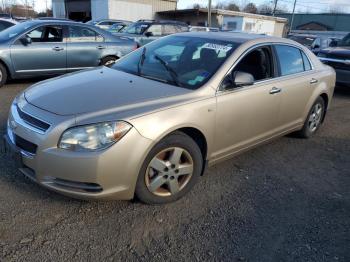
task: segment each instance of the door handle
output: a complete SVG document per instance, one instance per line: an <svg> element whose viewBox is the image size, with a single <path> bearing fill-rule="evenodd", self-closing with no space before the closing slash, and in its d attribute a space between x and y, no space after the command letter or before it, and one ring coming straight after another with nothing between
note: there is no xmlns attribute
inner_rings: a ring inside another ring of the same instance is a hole
<svg viewBox="0 0 350 262"><path fill-rule="evenodd" d="M275 94L280 92L283 90L280 88L274 87L268 92L271 94Z"/></svg>
<svg viewBox="0 0 350 262"><path fill-rule="evenodd" d="M107 47L103 46L98 46L95 48L102 50L100 49L105 49Z"/></svg>
<svg viewBox="0 0 350 262"><path fill-rule="evenodd" d="M314 84L318 82L318 80L314 78L313 77L310 81L310 84Z"/></svg>
<svg viewBox="0 0 350 262"><path fill-rule="evenodd" d="M61 51L65 49L61 47L55 47L51 49L55 51Z"/></svg>

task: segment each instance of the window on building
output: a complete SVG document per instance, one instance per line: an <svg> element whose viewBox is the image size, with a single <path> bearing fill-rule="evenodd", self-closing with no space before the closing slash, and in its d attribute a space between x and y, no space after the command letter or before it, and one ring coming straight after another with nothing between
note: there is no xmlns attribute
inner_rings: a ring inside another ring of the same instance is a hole
<svg viewBox="0 0 350 262"><path fill-rule="evenodd" d="M230 22L227 22L227 29L230 30L237 30L237 22L232 21L228 21Z"/></svg>
<svg viewBox="0 0 350 262"><path fill-rule="evenodd" d="M255 24L255 23L250 22L246 22L244 27L244 31L248 32L253 31Z"/></svg>

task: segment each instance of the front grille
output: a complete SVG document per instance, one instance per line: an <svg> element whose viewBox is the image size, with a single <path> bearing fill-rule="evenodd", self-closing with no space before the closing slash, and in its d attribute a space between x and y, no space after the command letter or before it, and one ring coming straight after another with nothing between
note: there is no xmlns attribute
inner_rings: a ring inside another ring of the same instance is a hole
<svg viewBox="0 0 350 262"><path fill-rule="evenodd" d="M19 115L21 119L31 126L45 132L45 131L49 129L50 125L49 124L42 121L34 117L33 117L26 113L21 110L17 104L17 109L18 115Z"/></svg>
<svg viewBox="0 0 350 262"><path fill-rule="evenodd" d="M37 149L37 145L30 142L17 135L14 135L14 138L16 146L21 149L32 154L36 154Z"/></svg>

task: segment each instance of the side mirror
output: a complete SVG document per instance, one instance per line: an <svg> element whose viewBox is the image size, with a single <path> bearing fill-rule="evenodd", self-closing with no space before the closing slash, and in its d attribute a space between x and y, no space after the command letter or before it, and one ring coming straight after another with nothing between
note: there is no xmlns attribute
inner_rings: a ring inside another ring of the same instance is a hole
<svg viewBox="0 0 350 262"><path fill-rule="evenodd" d="M21 43L26 46L27 45L31 44L32 43L32 39L28 36L26 35L21 38L20 39Z"/></svg>
<svg viewBox="0 0 350 262"><path fill-rule="evenodd" d="M154 35L153 34L152 32L146 32L145 35L146 37L150 37Z"/></svg>
<svg viewBox="0 0 350 262"><path fill-rule="evenodd" d="M254 84L254 79L253 75L250 74L245 72L237 71L235 71L225 77L222 83L221 88L225 90L230 89L246 86Z"/></svg>
<svg viewBox="0 0 350 262"><path fill-rule="evenodd" d="M237 87L247 86L250 85L254 84L254 82L255 80L253 75L252 74L240 71L237 71L233 72L234 85Z"/></svg>

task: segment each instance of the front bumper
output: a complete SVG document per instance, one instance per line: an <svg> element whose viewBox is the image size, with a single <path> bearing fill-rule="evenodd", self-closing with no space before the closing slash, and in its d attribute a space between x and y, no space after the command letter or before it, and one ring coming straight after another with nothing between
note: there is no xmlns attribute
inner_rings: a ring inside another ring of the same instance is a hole
<svg viewBox="0 0 350 262"><path fill-rule="evenodd" d="M58 148L57 146L61 133L71 125L72 121L67 118L58 116L39 109L27 103L22 110L27 113L49 121L51 124L50 128L45 132L36 132L36 130L28 127L19 116L15 105L12 106L9 117L9 122L13 123L17 127L13 128L9 123L7 131L6 140L12 150L19 152L21 156L21 162L19 170L25 175L37 183L49 189L68 196L81 199L112 199L127 200L133 198L137 178L139 171L148 151L152 145L152 141L141 136L134 127L118 142L109 148L105 150L97 152L73 152ZM20 138L36 145L36 153L29 152L19 147L16 138Z"/></svg>
<svg viewBox="0 0 350 262"><path fill-rule="evenodd" d="M322 57L319 57L320 60L324 63L332 67L333 67L336 72L336 82L340 84L350 85L350 60L342 59L338 59Z"/></svg>

